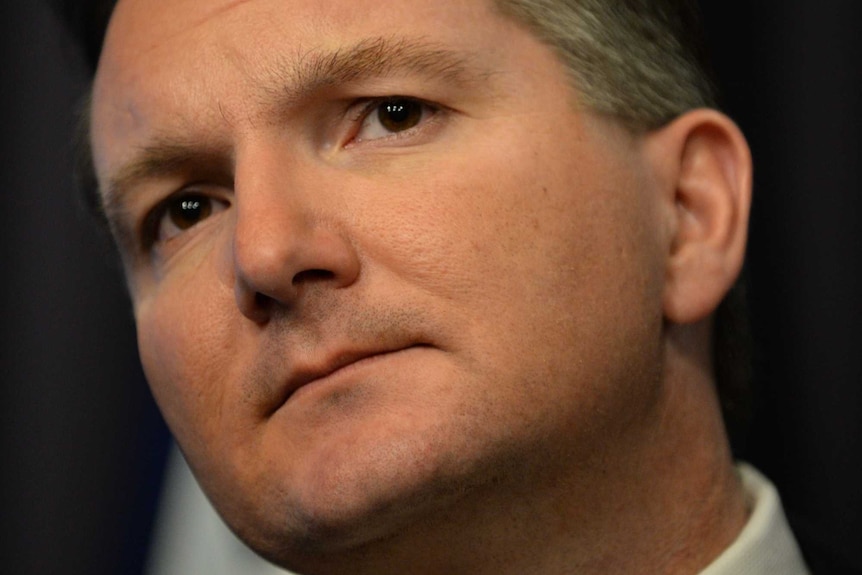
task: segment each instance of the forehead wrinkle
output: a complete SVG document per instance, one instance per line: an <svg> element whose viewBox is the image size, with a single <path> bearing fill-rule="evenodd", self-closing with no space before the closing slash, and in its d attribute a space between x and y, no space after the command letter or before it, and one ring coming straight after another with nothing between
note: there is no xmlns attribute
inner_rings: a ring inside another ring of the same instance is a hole
<svg viewBox="0 0 862 575"><path fill-rule="evenodd" d="M352 45L331 50L299 48L292 57L281 57L272 67L265 71L267 82L261 83L265 101L260 103L265 107L289 105L302 101L319 92L368 79L383 78L399 74L413 74L457 85L487 79L492 72L482 70L472 64L473 55L420 39L376 37L362 40Z"/></svg>

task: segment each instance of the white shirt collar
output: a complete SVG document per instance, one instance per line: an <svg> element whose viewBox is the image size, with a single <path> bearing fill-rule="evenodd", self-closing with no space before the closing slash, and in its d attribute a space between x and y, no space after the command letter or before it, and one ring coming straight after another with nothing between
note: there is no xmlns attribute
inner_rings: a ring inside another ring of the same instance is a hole
<svg viewBox="0 0 862 575"><path fill-rule="evenodd" d="M791 532L782 508L779 496L774 485L750 465L740 463L738 468L751 512L748 522L736 539L713 563L700 573L700 575L806 575L810 573L805 564L797 544Z"/></svg>

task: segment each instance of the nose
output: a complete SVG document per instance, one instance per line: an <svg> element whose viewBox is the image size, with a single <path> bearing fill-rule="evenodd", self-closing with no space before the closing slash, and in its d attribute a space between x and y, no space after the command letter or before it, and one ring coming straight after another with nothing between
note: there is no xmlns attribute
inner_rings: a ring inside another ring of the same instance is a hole
<svg viewBox="0 0 862 575"><path fill-rule="evenodd" d="M258 165L241 179L240 169L236 171L235 188L236 219L233 242L234 291L237 305L242 314L257 323L266 323L277 308L287 309L299 305L307 293L345 288L356 282L360 272L359 257L345 230L337 222L347 220L333 212L335 202L327 200L325 190L315 189L308 181L305 185L297 178L278 177L279 170L266 170Z"/></svg>

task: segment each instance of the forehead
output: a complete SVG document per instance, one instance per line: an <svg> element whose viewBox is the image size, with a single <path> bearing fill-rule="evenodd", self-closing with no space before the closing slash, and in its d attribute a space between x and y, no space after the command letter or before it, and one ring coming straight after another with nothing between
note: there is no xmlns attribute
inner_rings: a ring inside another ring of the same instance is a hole
<svg viewBox="0 0 862 575"><path fill-rule="evenodd" d="M500 61L532 57L510 47L514 23L497 13L490 0L394 0L384 3L371 0L120 0L109 28L94 88L93 127L96 168L101 172L106 162L99 139L106 135L114 139L148 131L155 120L199 124L213 123L210 118L186 117L191 110L224 115L246 109L252 87L260 97L263 87L284 84L284 69L300 73L313 67L316 55L342 54L345 48L383 38L396 45L405 40L460 54L491 74L498 71ZM130 149L125 142L111 141L111 160L118 159L117 149ZM181 108L185 117L176 113Z"/></svg>
<svg viewBox="0 0 862 575"><path fill-rule="evenodd" d="M403 0L381 3L371 0L331 0L324 2L313 0L120 0L113 16L104 51L107 55L100 67L143 59L157 58L164 50L173 50L175 56L217 48L220 55L229 57L231 51L253 54L276 42L295 46L297 53L312 47L336 45L357 37L375 34L427 33L427 22L437 22L439 32L457 28L460 21L475 23L477 16L489 16L488 8L482 0L468 0L458 3L447 1ZM254 61L250 60L242 63L252 66Z"/></svg>
<svg viewBox="0 0 862 575"><path fill-rule="evenodd" d="M120 0L111 21L99 67L97 84L136 83L145 78L149 83L179 67L184 67L184 73L205 75L213 64L231 66L250 77L268 73L273 59L298 61L315 51L336 51L345 46L373 38L409 37L465 50L486 51L494 46L504 28L511 25L484 0L394 0L384 3L373 0L201 0Z"/></svg>

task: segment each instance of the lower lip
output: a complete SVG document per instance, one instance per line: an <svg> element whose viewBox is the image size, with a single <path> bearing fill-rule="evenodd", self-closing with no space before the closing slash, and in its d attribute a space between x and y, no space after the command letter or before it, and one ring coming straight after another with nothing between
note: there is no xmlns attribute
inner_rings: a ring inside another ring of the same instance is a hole
<svg viewBox="0 0 862 575"><path fill-rule="evenodd" d="M355 381L354 376L358 376L358 372L381 363L387 363L406 355L414 351L428 346L417 345L393 351L381 353L365 357L346 365L323 377L311 381L296 389L287 399L285 403L299 400L307 395L331 392L335 386L348 385Z"/></svg>

